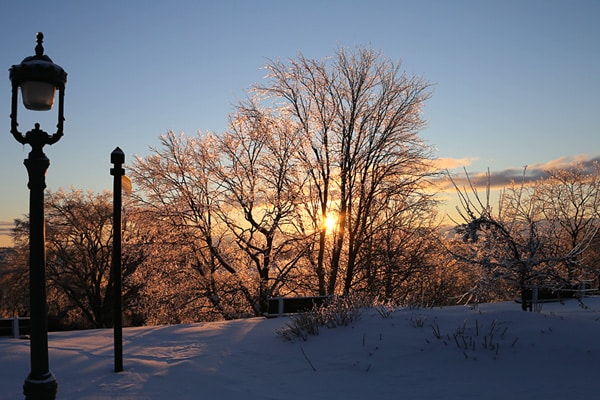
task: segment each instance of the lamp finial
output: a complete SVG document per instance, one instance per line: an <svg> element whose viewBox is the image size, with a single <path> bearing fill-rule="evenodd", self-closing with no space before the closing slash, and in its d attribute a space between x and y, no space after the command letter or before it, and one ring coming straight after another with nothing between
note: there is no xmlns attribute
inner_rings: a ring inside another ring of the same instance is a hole
<svg viewBox="0 0 600 400"><path fill-rule="evenodd" d="M42 56L44 52L43 44L42 46L44 36L42 32L37 32L36 36L37 42L37 44L35 48L36 56Z"/></svg>

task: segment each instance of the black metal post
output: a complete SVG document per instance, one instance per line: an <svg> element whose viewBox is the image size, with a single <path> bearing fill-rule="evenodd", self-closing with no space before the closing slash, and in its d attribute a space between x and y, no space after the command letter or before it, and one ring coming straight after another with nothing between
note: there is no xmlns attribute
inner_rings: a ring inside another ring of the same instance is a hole
<svg viewBox="0 0 600 400"><path fill-rule="evenodd" d="M112 268L112 274L114 289L114 302L113 317L114 339L114 372L123 372L122 326L122 309L121 292L122 288L121 275L121 220L122 198L122 180L125 172L122 166L125 160L124 152L118 147L111 153L111 162L114 166L109 172L114 176L113 193L113 243Z"/></svg>
<svg viewBox="0 0 600 400"><path fill-rule="evenodd" d="M23 390L27 400L53 400L56 396L58 385L57 380L49 369L47 319L46 296L46 270L44 192L46 187L45 180L45 175L50 162L42 150L42 144L48 134L38 129L40 125L36 124L36 128L28 133L32 142L32 150L24 163L27 169L29 177L30 201L30 352L31 370L24 383Z"/></svg>

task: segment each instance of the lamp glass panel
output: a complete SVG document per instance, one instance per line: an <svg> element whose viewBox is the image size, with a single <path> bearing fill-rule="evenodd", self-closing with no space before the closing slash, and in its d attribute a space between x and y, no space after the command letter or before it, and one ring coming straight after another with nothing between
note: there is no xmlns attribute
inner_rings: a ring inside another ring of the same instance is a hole
<svg viewBox="0 0 600 400"><path fill-rule="evenodd" d="M56 89L54 85L50 83L37 81L29 81L21 83L21 88L23 103L26 108L30 110L41 111L46 111L52 108L54 101L54 97Z"/></svg>

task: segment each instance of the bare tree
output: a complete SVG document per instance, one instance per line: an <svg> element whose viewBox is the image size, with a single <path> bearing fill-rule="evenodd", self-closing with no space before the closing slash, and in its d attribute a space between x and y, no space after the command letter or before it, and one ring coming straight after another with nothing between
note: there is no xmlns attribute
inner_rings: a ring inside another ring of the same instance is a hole
<svg viewBox="0 0 600 400"><path fill-rule="evenodd" d="M266 110L261 110L252 100L239 105L236 113L231 117L230 130L219 138L218 152L221 156L214 165L214 173L218 183L220 204L217 210L219 217L226 225L235 242L242 251L243 257L238 257L238 265L250 267L250 271L255 271L258 295L247 292L257 315L266 311L268 298L283 286L291 270L295 268L306 251L304 237L298 234L298 207L301 200L303 180L298 164L294 158L294 151L300 144L295 126L282 118L275 118Z"/></svg>
<svg viewBox="0 0 600 400"><path fill-rule="evenodd" d="M470 189L462 189L455 185L462 207L459 211L464 221L455 228L462 239L462 244L455 242L450 251L459 260L482 268L482 273L471 295L478 290L489 292L498 281L509 282L520 291L522 309L527 311L529 299L528 291L532 286L558 288L564 284L560 271L561 266L575 262L585 249L594 235L590 230L568 246L560 246L556 238L562 236L562 220L555 218L548 219L544 212L546 203L540 195L546 182L541 180L528 184L525 179L520 183L514 183L503 191L500 197L497 212L493 212L489 200L489 178L485 200L481 199L476 188L467 174Z"/></svg>
<svg viewBox="0 0 600 400"><path fill-rule="evenodd" d="M557 245L566 249L579 247L583 243L589 242L591 236L596 235L599 226L600 196L600 166L595 162L589 170L580 164L568 169L556 169L548 171L548 176L539 187L538 194L542 203L542 211L546 220L557 221L561 229L556 232L560 235L555 238ZM593 279L598 275L598 268L595 264L595 258L586 249L575 258L568 260L565 264L566 272L564 278L566 284L576 285L583 281Z"/></svg>
<svg viewBox="0 0 600 400"><path fill-rule="evenodd" d="M407 195L407 191L416 194L422 187L419 183L430 172L426 163L430 153L416 134L425 125L421 115L421 108L430 95L429 84L420 78L410 77L400 72L400 65L383 59L379 53L371 49L359 48L353 52L340 48L333 58L319 61L308 59L301 55L287 62L273 61L267 66L270 80L268 84L256 86L256 92L266 97L267 101L279 107L286 118L292 118L303 138L298 154L310 178L307 188L313 196L306 211L313 212L314 229L319 235L315 266L320 294L334 294L338 288L338 278L343 277L341 292L348 292L352 285L362 246L366 241L369 222L380 208L375 199ZM330 214L336 215L337 225L330 243L325 222ZM330 248L328 264L324 257Z"/></svg>
<svg viewBox="0 0 600 400"><path fill-rule="evenodd" d="M157 290L168 290L171 295L166 295L161 299L153 299L162 303L153 305L166 307L170 304L186 303L193 310L194 306L188 302L192 301L199 309L204 307L203 301L208 300L213 308L225 318L234 318L238 312L231 312L223 301L219 282L221 273L235 274L236 270L222 249L229 244L223 244L224 231L215 226L216 188L210 166L218 155L215 137L210 134L199 134L193 138L169 132L161 137L161 148L152 149L153 154L145 158L137 157L130 169L130 174L136 185L135 196L141 209L146 214L145 222L154 226L154 232L161 232L155 238L155 245L160 250L155 256L155 262L158 269L190 269L182 275L188 277L181 282L197 286L192 295L193 301L188 299L174 300L190 292L181 290L180 285L161 278L163 271L157 270L154 276Z"/></svg>
<svg viewBox="0 0 600 400"><path fill-rule="evenodd" d="M367 243L362 246L354 278L356 289L366 290L370 297L393 302L427 305L432 301L429 293L424 293L424 287L431 278L430 273L436 265L442 263L440 259L439 233L436 215L431 209L430 199L422 196L414 199L407 198L404 202L388 202L386 207L381 209L368 227ZM406 204L412 200L418 201L423 204Z"/></svg>
<svg viewBox="0 0 600 400"><path fill-rule="evenodd" d="M48 298L51 315L58 320L58 324L62 326L93 327L97 328L112 326L113 283L110 274L113 235L111 194L107 192L99 194L73 189L66 191L47 192L46 207L47 234L46 239L47 256ZM137 246L133 249L134 239L122 248L126 255L123 259L123 306L128 308L136 295L138 288L129 284L129 277L142 263L144 259L143 247ZM22 252L26 251L28 219L17 219L13 238L17 249ZM126 232L124 238L129 236Z"/></svg>
<svg viewBox="0 0 600 400"><path fill-rule="evenodd" d="M29 270L27 260L27 252L25 248L0 248L0 317L7 318L17 316L26 316L29 311L29 295ZM25 244L28 245L28 241L24 241Z"/></svg>

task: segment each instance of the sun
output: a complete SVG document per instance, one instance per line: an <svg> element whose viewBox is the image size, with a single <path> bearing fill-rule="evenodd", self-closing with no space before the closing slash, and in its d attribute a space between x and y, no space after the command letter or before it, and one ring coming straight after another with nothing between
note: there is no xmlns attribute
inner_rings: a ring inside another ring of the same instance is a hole
<svg viewBox="0 0 600 400"><path fill-rule="evenodd" d="M329 233L333 232L336 228L337 222L337 216L332 214L328 214L324 222L324 225L326 229Z"/></svg>

